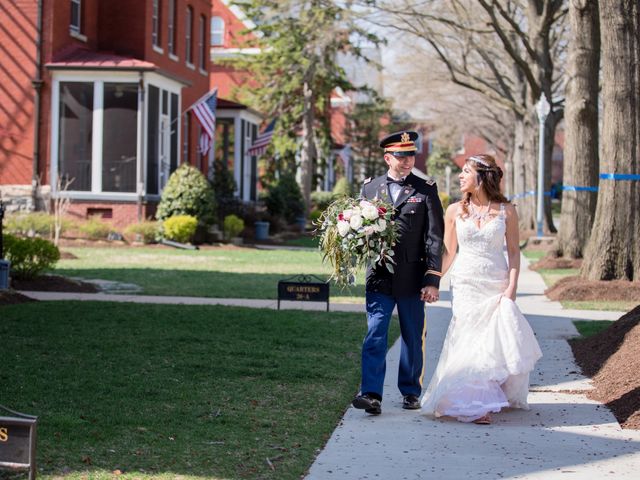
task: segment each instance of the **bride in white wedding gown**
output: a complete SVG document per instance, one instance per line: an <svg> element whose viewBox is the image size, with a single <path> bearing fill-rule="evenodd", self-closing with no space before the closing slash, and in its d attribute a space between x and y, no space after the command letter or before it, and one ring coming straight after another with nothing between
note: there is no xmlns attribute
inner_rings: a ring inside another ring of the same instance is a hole
<svg viewBox="0 0 640 480"><path fill-rule="evenodd" d="M501 170L491 155L475 155L468 159L459 177L463 200L448 207L445 216L443 275L455 261L451 270L452 316L438 365L422 400L422 412L428 415L456 417L460 422L491 423L490 412L498 412L505 407L528 409L527 399L529 384L529 374L542 354L532 329L514 302L520 266L517 214L515 208L500 192ZM508 263L503 251L506 238Z"/></svg>

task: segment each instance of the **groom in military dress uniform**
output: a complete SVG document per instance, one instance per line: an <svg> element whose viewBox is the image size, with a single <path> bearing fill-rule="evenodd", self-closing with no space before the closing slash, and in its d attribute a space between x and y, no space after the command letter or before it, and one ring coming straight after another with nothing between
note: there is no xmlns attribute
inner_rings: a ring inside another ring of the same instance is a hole
<svg viewBox="0 0 640 480"><path fill-rule="evenodd" d="M387 174L373 179L369 178L365 180L361 196L368 199L381 198L394 205L394 219L399 228L399 238L394 250L394 273L390 273L383 265L368 269L366 283L366 307L368 323L368 331L363 343L362 356L362 374L360 394L353 400L353 406L374 415L380 414L386 365L387 340L389 324L393 310L397 306L402 339L398 379L398 387L403 397L403 409L418 409L424 371L424 350L426 331L424 301L430 303L438 300L444 227L443 211L434 180L426 180L411 173L415 163L417 132L405 131L388 135L379 144L384 150L384 159L389 168Z"/></svg>

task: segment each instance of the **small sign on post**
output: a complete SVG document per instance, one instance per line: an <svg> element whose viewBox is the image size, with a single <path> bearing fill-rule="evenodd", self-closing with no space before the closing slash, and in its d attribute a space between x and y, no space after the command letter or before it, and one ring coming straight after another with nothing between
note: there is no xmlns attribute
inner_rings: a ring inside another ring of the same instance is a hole
<svg viewBox="0 0 640 480"><path fill-rule="evenodd" d="M326 311L329 312L329 295L330 287L329 283L314 275L306 275L302 274L278 281L278 310L280 310L280 304L281 300L292 301L326 302ZM313 281L314 278L319 281Z"/></svg>
<svg viewBox="0 0 640 480"><path fill-rule="evenodd" d="M36 476L36 435L37 417L20 413L12 410L0 405L0 415L5 413L13 416L0 416L0 468L14 470L29 470L29 480L35 480Z"/></svg>

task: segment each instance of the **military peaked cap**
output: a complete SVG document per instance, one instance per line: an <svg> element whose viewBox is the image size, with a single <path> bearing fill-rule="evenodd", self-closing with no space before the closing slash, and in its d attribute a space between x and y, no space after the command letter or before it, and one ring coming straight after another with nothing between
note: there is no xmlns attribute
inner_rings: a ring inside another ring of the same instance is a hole
<svg viewBox="0 0 640 480"><path fill-rule="evenodd" d="M409 156L413 156L416 154L417 148L414 141L418 138L418 133L414 131L402 131L390 134L381 140L380 145L384 150L385 153L389 153L398 157Z"/></svg>

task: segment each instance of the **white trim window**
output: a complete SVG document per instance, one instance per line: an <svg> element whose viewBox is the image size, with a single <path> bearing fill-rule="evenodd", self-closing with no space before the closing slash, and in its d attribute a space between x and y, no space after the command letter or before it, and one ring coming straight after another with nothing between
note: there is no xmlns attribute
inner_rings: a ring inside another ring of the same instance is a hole
<svg viewBox="0 0 640 480"><path fill-rule="evenodd" d="M207 21L205 15L200 15L199 24L199 38L198 47L199 67L201 71L206 71L206 48L205 50L206 42L206 27Z"/></svg>
<svg viewBox="0 0 640 480"><path fill-rule="evenodd" d="M169 175L179 165L180 125L180 91L183 86L156 74L142 83L136 74L113 73L105 74L77 72L55 75L52 92L52 137L51 180L54 193L57 178L73 180L65 194L77 199L114 200L134 200L140 191L152 198L159 195ZM142 95L143 89L147 90L147 95Z"/></svg>
<svg viewBox="0 0 640 480"><path fill-rule="evenodd" d="M161 31L162 9L161 0L153 0L152 7L152 45L156 47L161 47Z"/></svg>
<svg viewBox="0 0 640 480"><path fill-rule="evenodd" d="M82 34L81 18L82 20L82 0L71 0L70 9L70 24L69 26L70 32L77 34Z"/></svg>
<svg viewBox="0 0 640 480"><path fill-rule="evenodd" d="M216 16L211 18L211 46L224 46L225 27L225 23L223 17Z"/></svg>
<svg viewBox="0 0 640 480"><path fill-rule="evenodd" d="M176 55L176 44L177 22L177 0L169 0L168 9L168 51L170 55Z"/></svg>
<svg viewBox="0 0 640 480"><path fill-rule="evenodd" d="M185 40L186 44L185 53L185 60L188 65L193 65L193 44L192 46L193 38L193 9L191 6L187 6L185 20Z"/></svg>

